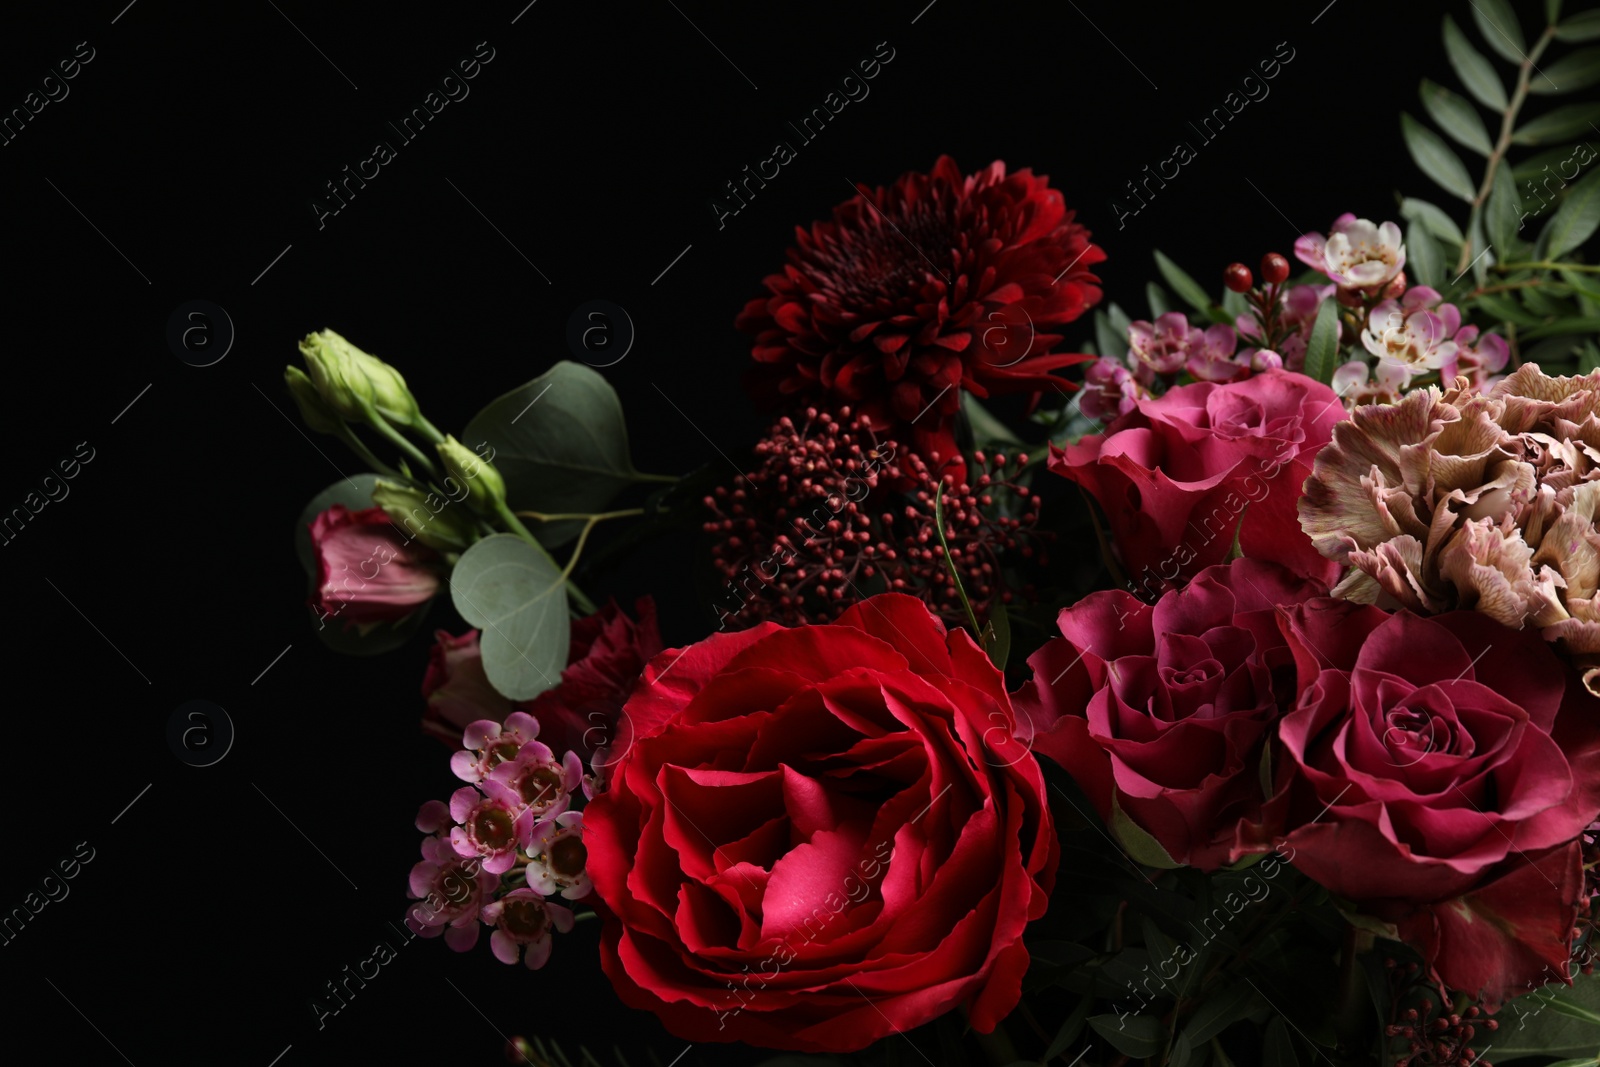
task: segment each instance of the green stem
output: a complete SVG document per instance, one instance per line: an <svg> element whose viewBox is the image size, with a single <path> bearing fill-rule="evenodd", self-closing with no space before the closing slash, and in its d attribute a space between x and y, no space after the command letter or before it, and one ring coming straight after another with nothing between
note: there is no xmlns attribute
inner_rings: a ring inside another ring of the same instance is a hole
<svg viewBox="0 0 1600 1067"><path fill-rule="evenodd" d="M597 610L596 605L580 588L570 581L570 576L589 532L595 520L591 518L579 540L577 547L561 575L569 596L577 607L586 614L594 614ZM548 551L526 527L504 501L500 499L497 503L497 513L513 533L548 556Z"/></svg>
<svg viewBox="0 0 1600 1067"><path fill-rule="evenodd" d="M973 637L981 643L983 639L982 632L962 583L947 545L942 507L942 498L943 482L941 478L935 494L935 515L937 532L946 567L956 588L966 614L971 625Z"/></svg>
<svg viewBox="0 0 1600 1067"><path fill-rule="evenodd" d="M1600 265L1593 265L1562 262L1544 261L1502 264L1497 269L1503 272L1509 272L1521 269L1558 270L1566 270L1585 273L1600 273Z"/></svg>
<svg viewBox="0 0 1600 1067"><path fill-rule="evenodd" d="M1456 270L1458 276L1466 271L1473 261L1472 234L1477 228L1484 204L1492 191L1495 173L1511 143L1516 118L1528 94L1531 73L1539 57L1554 38L1555 26L1548 26L1519 67L1516 86L1512 97L1502 115L1501 129L1496 143L1488 156L1484 179L1472 203L1468 226Z"/></svg>
<svg viewBox="0 0 1600 1067"><path fill-rule="evenodd" d="M417 463L421 469L427 472L430 478L436 476L436 469L431 459L421 451L392 426L373 408L368 411L368 423L387 439Z"/></svg>
<svg viewBox="0 0 1600 1067"><path fill-rule="evenodd" d="M348 424L341 419L337 435L354 453L374 470L391 477L402 477L395 469L379 460L371 451L354 433Z"/></svg>
<svg viewBox="0 0 1600 1067"><path fill-rule="evenodd" d="M417 423L415 427L421 433L433 444L439 444L445 440L445 436L428 420L427 420L419 411L416 417Z"/></svg>
<svg viewBox="0 0 1600 1067"><path fill-rule="evenodd" d="M645 514L644 508L632 508L600 513L545 513L529 510L515 512L516 515L542 522L549 522L569 520L584 520L595 522L615 518L636 516Z"/></svg>
<svg viewBox="0 0 1600 1067"><path fill-rule="evenodd" d="M682 479L677 476L650 474L635 471L632 476L633 481L641 482L677 483Z"/></svg>

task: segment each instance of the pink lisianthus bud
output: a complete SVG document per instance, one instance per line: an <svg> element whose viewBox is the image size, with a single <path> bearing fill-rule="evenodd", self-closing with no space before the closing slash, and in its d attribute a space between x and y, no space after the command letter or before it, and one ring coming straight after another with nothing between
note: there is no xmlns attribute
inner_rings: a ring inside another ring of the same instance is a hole
<svg viewBox="0 0 1600 1067"><path fill-rule="evenodd" d="M407 541L380 507L354 511L337 504L316 516L309 528L318 568L317 586L312 601L325 625L330 620L342 621L346 628L365 628L402 619L427 604L441 590L443 580L437 554L419 543Z"/></svg>

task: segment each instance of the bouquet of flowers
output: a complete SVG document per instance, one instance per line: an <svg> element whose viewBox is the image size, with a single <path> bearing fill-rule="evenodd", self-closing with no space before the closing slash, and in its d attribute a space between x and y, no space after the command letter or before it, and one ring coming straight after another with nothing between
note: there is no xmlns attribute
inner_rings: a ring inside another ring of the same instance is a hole
<svg viewBox="0 0 1600 1067"><path fill-rule="evenodd" d="M1397 197L1398 223L1343 216L1250 267L1232 262L1216 296L1157 251L1146 319L1100 303L1100 247L1045 177L997 163L967 175L949 157L880 189L865 186L810 227L735 319L751 342L752 386L774 421L745 458L677 476L636 470L618 397L596 370L566 362L489 404L454 437L432 426L397 370L328 329L305 338L285 380L309 429L339 438L372 468L313 499L298 528L316 632L336 651L381 653L419 634L434 600L447 600L462 624L435 632L421 726L449 746L455 791L421 805L422 859L411 869L408 927L464 953L486 932L494 958L533 969L593 965L553 946L590 919L616 996L683 1037L891 1065L927 1059L1078 1064L1461 1064L1594 1056L1600 1047L1600 981L1588 978L1600 902L1600 267L1584 260L1600 216L1590 104L1529 105L1599 81L1600 12L1560 12L1530 40L1504 0L1476 0L1477 42L1447 16L1443 40L1466 95L1424 79L1424 121L1400 117L1412 158L1463 210ZM698 529L703 543L705 630L687 645L664 648L652 600L598 604L583 592L615 552L648 551L649 535L672 524ZM513 1058L563 1063L559 1048L517 1037ZM631 528L586 551L598 524ZM1476 175L1446 138L1480 159Z"/></svg>

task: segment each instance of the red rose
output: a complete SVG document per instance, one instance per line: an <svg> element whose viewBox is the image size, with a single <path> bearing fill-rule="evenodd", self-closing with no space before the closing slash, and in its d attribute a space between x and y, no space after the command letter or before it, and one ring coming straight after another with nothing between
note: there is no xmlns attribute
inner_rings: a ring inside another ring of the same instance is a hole
<svg viewBox="0 0 1600 1067"><path fill-rule="evenodd" d="M1076 482L1095 497L1108 518L1116 549L1134 589L1149 600L1228 556L1237 532L1244 556L1285 564L1295 572L1332 584L1339 570L1318 553L1300 527L1296 505L1316 454L1330 439L1332 427L1348 415L1328 386L1294 372L1269 371L1239 382L1220 384L1205 382L1173 388L1160 398L1139 400L1136 408L1112 422L1104 435L1090 435L1062 450L1052 446L1049 469Z"/></svg>
<svg viewBox="0 0 1600 1067"><path fill-rule="evenodd" d="M1280 723L1282 798L1288 803L1286 843L1294 865L1338 895L1395 924L1449 986L1493 1000L1567 975L1571 933L1583 885L1577 838L1600 812L1600 708L1535 631L1511 631L1478 612L1462 611L1426 618L1321 597L1283 612L1279 619L1297 663L1299 701Z"/></svg>
<svg viewBox="0 0 1600 1067"><path fill-rule="evenodd" d="M423 729L455 748L461 747L463 730L470 722L485 719L501 722L514 710L532 714L540 723L539 739L558 754L571 749L587 760L599 749L625 746L628 742L620 711L647 661L662 650L653 599L647 596L635 602L636 623L611 601L593 615L572 622L568 664L557 685L529 701L513 702L491 687L482 666L476 629L456 638L439 630L421 690L429 705L423 717ZM617 756L602 756L602 765Z"/></svg>
<svg viewBox="0 0 1600 1067"><path fill-rule="evenodd" d="M1034 394L1065 385L1052 371L1093 357L1054 351L1062 336L1052 331L1075 320L1102 297L1092 266L1107 258L1046 178L1025 169L1009 174L1000 160L967 177L950 157L940 156L929 173L907 173L886 189L865 187L833 210L833 219L798 229L784 269L764 279L768 294L749 301L735 326L754 337L753 356L784 398L809 397L850 405L871 417L874 429L910 438L924 457L936 450L946 462L959 453L951 430L963 389L977 396L1021 392Z"/></svg>
<svg viewBox="0 0 1600 1067"><path fill-rule="evenodd" d="M1029 661L1035 676L1016 696L1016 707L1032 721L1035 749L1068 769L1108 824L1118 827L1117 811L1153 838L1174 861L1210 871L1271 843L1262 828L1261 758L1294 685L1294 661L1276 623L1275 605L1298 603L1327 591L1320 583L1296 577L1278 565L1243 558L1205 570L1183 589L1166 593L1153 607L1122 591L1097 592L1061 612L1057 623L1065 641L1048 641Z"/></svg>
<svg viewBox="0 0 1600 1067"><path fill-rule="evenodd" d="M977 1031L988 1032L1017 1004L1029 956L1020 938L1027 922L1044 914L1059 854L1040 767L1012 735L1015 720L1003 679L963 631L950 632L914 597L887 593L858 603L832 624L784 629L771 622L657 656L626 707L637 739L615 766L614 781L584 812L588 868L605 917L601 961L625 1003L655 1012L672 1032L691 1041L733 1041L810 1052L851 1052L964 1004Z"/></svg>
<svg viewBox="0 0 1600 1067"><path fill-rule="evenodd" d="M400 620L428 603L440 590L443 580L436 552L403 536L380 507L354 511L337 504L318 514L309 526L318 568L317 586L312 601L324 625L331 620L342 621L347 629Z"/></svg>

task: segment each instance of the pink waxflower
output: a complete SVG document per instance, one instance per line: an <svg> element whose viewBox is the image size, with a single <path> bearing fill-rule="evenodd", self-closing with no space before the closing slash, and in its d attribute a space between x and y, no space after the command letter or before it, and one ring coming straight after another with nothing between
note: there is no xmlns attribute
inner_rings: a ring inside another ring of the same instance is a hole
<svg viewBox="0 0 1600 1067"><path fill-rule="evenodd" d="M1455 335L1456 353L1440 367L1441 381L1448 383L1460 376L1467 378L1471 388L1480 393L1486 394L1504 377L1498 373L1506 368L1511 353L1505 339L1495 334L1480 334L1479 327L1470 325L1460 329Z"/></svg>
<svg viewBox="0 0 1600 1067"><path fill-rule="evenodd" d="M1438 293L1424 286L1408 290L1401 300L1387 299L1373 308L1361 336L1364 347L1384 364L1402 369L1408 378L1427 371L1441 368L1456 355L1457 345L1451 338L1460 324L1460 312L1454 305L1438 303ZM1429 310L1430 303L1438 310Z"/></svg>
<svg viewBox="0 0 1600 1067"><path fill-rule="evenodd" d="M318 568L316 589L311 602L324 626L331 619L342 621L346 629L366 630L381 623L399 621L429 603L441 588L442 578L437 553L419 543L406 540L380 507L354 511L336 504L317 515L308 528Z"/></svg>
<svg viewBox="0 0 1600 1067"><path fill-rule="evenodd" d="M1291 331L1281 339L1276 350L1285 368L1298 372L1303 370L1306 349L1317 314L1323 301L1335 292L1336 285L1295 285L1283 291L1279 298L1280 308L1278 315L1279 324ZM1247 314L1236 317L1235 326L1242 341L1247 344L1259 346L1264 342L1254 315ZM1254 371L1254 351L1247 349L1240 353L1241 359L1249 355Z"/></svg>
<svg viewBox="0 0 1600 1067"><path fill-rule="evenodd" d="M525 712L511 712L503 724L487 719L471 722L464 731L462 740L465 748L452 756L450 766L458 778L470 782L481 782L498 764L515 758L522 746L536 739L540 731L540 722Z"/></svg>
<svg viewBox="0 0 1600 1067"><path fill-rule="evenodd" d="M1132 410L1139 395L1139 388L1127 366L1114 360L1101 358L1089 366L1085 373L1079 404L1080 411L1088 418L1097 422L1106 422Z"/></svg>
<svg viewBox="0 0 1600 1067"><path fill-rule="evenodd" d="M1321 272L1343 289L1357 289L1375 292L1395 279L1403 267L1406 259L1400 228L1392 221L1378 225L1347 212L1335 220L1328 237L1316 232L1304 235L1295 242L1295 255L1305 264Z"/></svg>
<svg viewBox="0 0 1600 1067"><path fill-rule="evenodd" d="M1167 312L1152 322L1141 320L1130 323L1128 330L1130 353L1138 383L1147 386L1153 383L1157 375L1169 375L1185 369L1198 381L1229 381L1249 374L1248 364L1233 361L1237 338L1233 328L1216 324L1205 330L1192 326L1181 312Z"/></svg>
<svg viewBox="0 0 1600 1067"><path fill-rule="evenodd" d="M527 847L530 859L525 873L528 886L546 895L558 893L564 898L578 900L591 892L592 884L587 868L587 850L582 840L583 814L577 811L567 811L554 818L540 823L534 830Z"/></svg>
<svg viewBox="0 0 1600 1067"><path fill-rule="evenodd" d="M408 910L405 921L408 928L425 937L444 935L446 944L454 951L465 952L477 942L480 928L478 918L482 906L499 884L499 876L485 870L481 860L461 858L442 835L426 837L422 844L423 860L413 867L409 880L410 896L419 901Z"/></svg>
<svg viewBox="0 0 1600 1067"><path fill-rule="evenodd" d="M516 864L518 843L528 841L536 817L515 791L493 780L485 780L476 787L464 786L452 795L448 811L456 825L450 830L450 841L457 854L464 857L481 857L484 870L499 876Z"/></svg>
<svg viewBox="0 0 1600 1067"><path fill-rule="evenodd" d="M534 741L525 744L515 759L500 764L490 773L490 780L505 787L517 796L537 820L548 819L565 811L571 803L571 795L583 782L583 762L575 751L568 750L558 763L550 749L541 743Z"/></svg>
<svg viewBox="0 0 1600 1067"><path fill-rule="evenodd" d="M1185 366L1190 375L1198 381L1227 382L1248 376L1250 372L1249 360L1241 362L1233 359L1238 337L1231 326L1217 324L1203 330L1191 329L1189 351Z"/></svg>
<svg viewBox="0 0 1600 1067"><path fill-rule="evenodd" d="M524 963L530 969L539 969L548 961L552 947L552 930L565 933L572 929L575 921L573 914L568 908L545 900L536 892L527 888L517 888L482 909L482 922L496 927L490 938L491 949L498 960L507 964L516 964L526 948Z"/></svg>
<svg viewBox="0 0 1600 1067"><path fill-rule="evenodd" d="M1347 410L1352 411L1371 404L1392 404L1398 402L1409 377L1405 370L1397 365L1380 362L1373 375L1369 378L1369 366L1365 360L1357 359L1343 364L1333 373L1331 385Z"/></svg>

